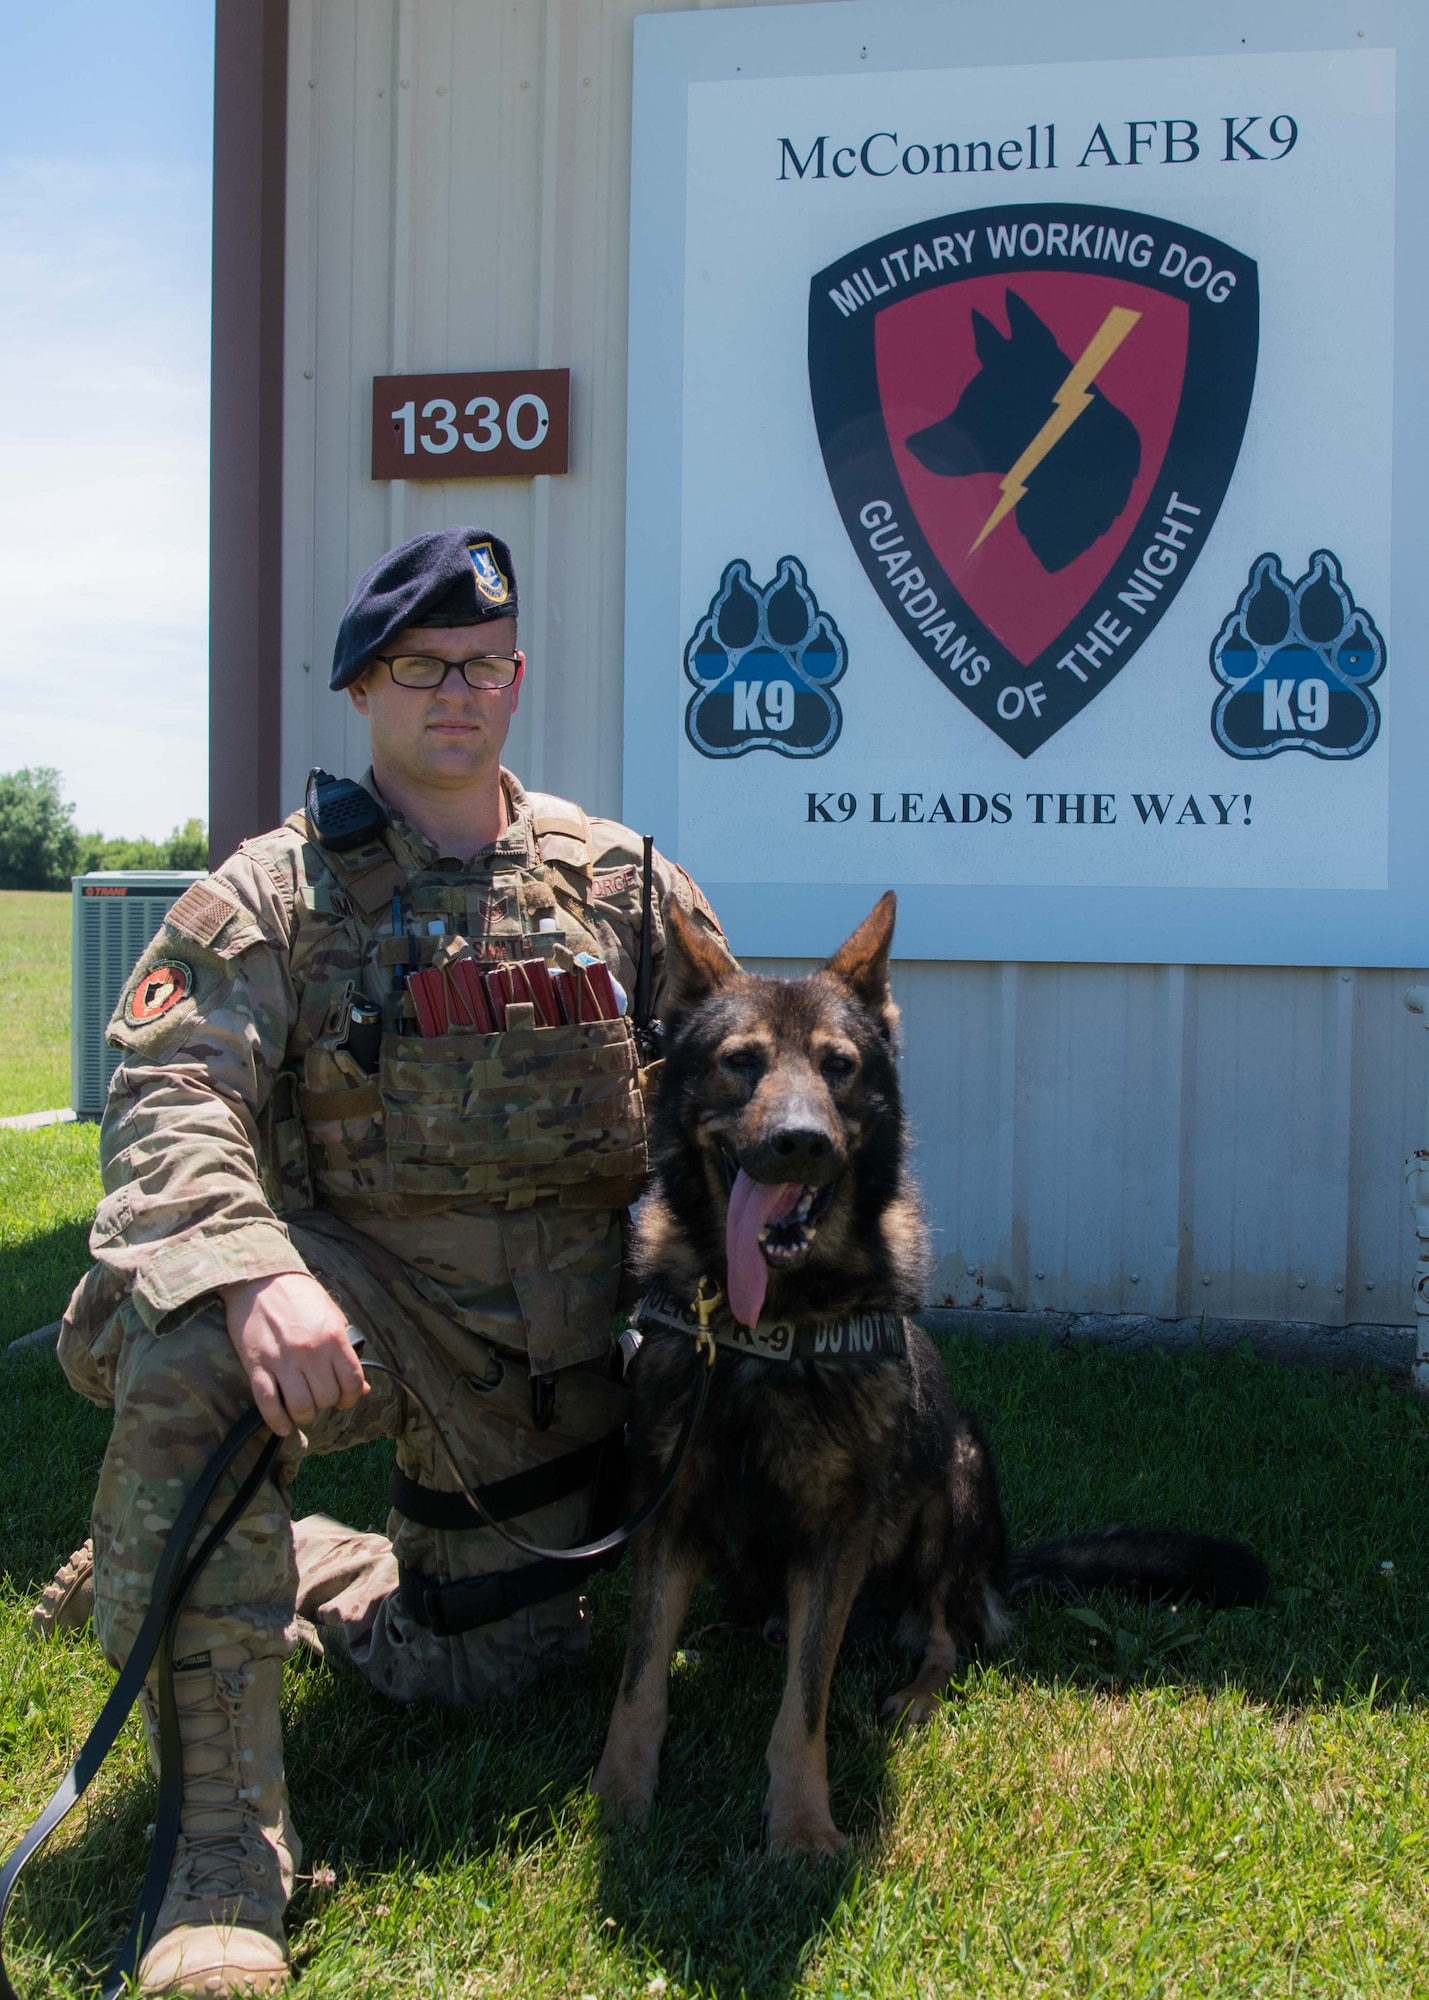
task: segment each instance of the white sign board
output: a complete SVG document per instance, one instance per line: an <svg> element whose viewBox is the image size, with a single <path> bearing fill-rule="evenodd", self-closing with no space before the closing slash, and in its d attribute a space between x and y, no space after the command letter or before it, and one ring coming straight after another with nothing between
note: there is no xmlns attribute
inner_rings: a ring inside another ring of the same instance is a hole
<svg viewBox="0 0 1429 2000"><path fill-rule="evenodd" d="M1002 6L837 5L649 16L638 22L631 299L626 817L655 831L706 888L746 953L823 952L888 885L901 891L900 951L922 957L1401 964L1423 958L1429 876L1416 823L1425 735L1424 220L1424 31L1417 6L1205 5L1196 10L1028 1Z"/></svg>

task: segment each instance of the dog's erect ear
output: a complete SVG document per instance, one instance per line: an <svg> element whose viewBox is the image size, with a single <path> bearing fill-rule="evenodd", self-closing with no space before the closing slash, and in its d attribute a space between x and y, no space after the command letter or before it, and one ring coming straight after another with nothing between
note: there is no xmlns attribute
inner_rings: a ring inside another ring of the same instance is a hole
<svg viewBox="0 0 1429 2000"><path fill-rule="evenodd" d="M662 1014L667 1020L693 1010L708 996L740 974L739 965L721 944L692 920L672 897L664 906L665 954Z"/></svg>
<svg viewBox="0 0 1429 2000"><path fill-rule="evenodd" d="M973 327L975 351L979 361L985 366L1002 352L1010 344L992 321L975 308L971 315Z"/></svg>
<svg viewBox="0 0 1429 2000"><path fill-rule="evenodd" d="M1019 295L1009 289L1005 295L1005 308L1008 320L1010 340L1022 348L1024 352L1059 353L1055 336L1047 325Z"/></svg>
<svg viewBox="0 0 1429 2000"><path fill-rule="evenodd" d="M873 910L828 962L826 969L848 986L869 1012L881 1016L887 1015L891 1005L888 977L888 959L895 926L897 902L895 892L887 891Z"/></svg>

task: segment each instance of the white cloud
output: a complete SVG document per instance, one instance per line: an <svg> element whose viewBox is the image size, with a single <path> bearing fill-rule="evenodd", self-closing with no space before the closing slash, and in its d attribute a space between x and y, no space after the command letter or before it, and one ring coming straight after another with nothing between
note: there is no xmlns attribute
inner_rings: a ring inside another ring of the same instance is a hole
<svg viewBox="0 0 1429 2000"><path fill-rule="evenodd" d="M0 771L34 763L58 766L84 828L154 838L207 807L208 187L206 172L192 168L0 159L0 561Z"/></svg>

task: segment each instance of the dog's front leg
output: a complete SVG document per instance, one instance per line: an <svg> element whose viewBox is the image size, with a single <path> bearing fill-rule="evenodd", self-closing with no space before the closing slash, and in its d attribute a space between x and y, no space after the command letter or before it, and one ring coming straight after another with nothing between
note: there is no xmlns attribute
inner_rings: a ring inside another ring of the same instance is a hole
<svg viewBox="0 0 1429 2000"><path fill-rule="evenodd" d="M668 1683L671 1658L703 1563L691 1550L674 1555L669 1542L656 1540L658 1527L645 1529L633 1542L634 1565L627 1645L621 1683L603 1751L591 1788L608 1809L644 1828L648 1822L657 1786L659 1758L668 1719Z"/></svg>
<svg viewBox="0 0 1429 2000"><path fill-rule="evenodd" d="M784 1694L767 1750L770 1782L765 1805L765 1822L771 1848L835 1855L848 1845L832 1820L828 1792L825 1723L832 1672L851 1606L865 1574L872 1527L842 1541L825 1563L789 1572L788 1664Z"/></svg>

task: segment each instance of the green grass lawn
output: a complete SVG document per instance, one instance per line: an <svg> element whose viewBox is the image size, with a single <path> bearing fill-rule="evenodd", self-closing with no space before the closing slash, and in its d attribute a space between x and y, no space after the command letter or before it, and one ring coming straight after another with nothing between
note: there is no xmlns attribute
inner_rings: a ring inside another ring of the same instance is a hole
<svg viewBox="0 0 1429 2000"><path fill-rule="evenodd" d="M67 893L0 891L0 1016L6 1025L0 1056L0 1117L67 1106L70 1102L70 942L71 900Z"/></svg>
<svg viewBox="0 0 1429 2000"><path fill-rule="evenodd" d="M935 1724L902 1740L876 1720L900 1663L882 1651L845 1657L836 1676L830 1733L834 1809L854 1841L844 1864L773 1861L759 1846L763 1746L777 1703L783 1661L762 1647L692 1639L676 1663L661 1803L648 1837L605 1830L585 1790L619 1672L626 1572L599 1581L591 1669L534 1695L467 1714L397 1709L319 1662L294 1661L286 1685L290 1780L310 1873L293 1911L303 1994L769 1996L1100 1995L1410 1995L1429 1984L1429 1545L1424 1524L1425 1413L1385 1383L1202 1358L985 1346L971 1338L948 1345L950 1378L989 1426L1017 1536L1114 1519L1169 1519L1246 1533L1269 1555L1279 1590L1265 1610L1231 1612L1030 1601L1008 1654L967 1668ZM42 1802L101 1704L109 1677L88 1636L40 1649L25 1637L25 1608L56 1562L81 1535L107 1419L68 1393L51 1358L36 1354L0 1365L0 1515L7 1528L0 1606L0 1839L8 1844ZM75 1994L116 1943L138 1883L153 1796L132 1723L119 1753L20 1896L11 1957L27 1994ZM306 1467L296 1499L366 1526L382 1522L387 1458L374 1449Z"/></svg>
<svg viewBox="0 0 1429 2000"><path fill-rule="evenodd" d="M661 1804L648 1837L604 1829L585 1790L619 1675L627 1572L597 1580L591 1668L534 1695L467 1714L397 1709L321 1663L295 1659L286 1679L290 1782L308 1870L292 1916L301 1994L320 1996L664 1996L932 2000L932 1996L1400 1996L1429 1991L1429 1532L1425 1504L1429 1414L1385 1381L1275 1369L1251 1359L998 1347L967 1338L945 1349L954 1388L988 1426L1018 1539L1114 1520L1168 1520L1248 1536L1271 1561L1278 1595L1264 1610L1225 1612L1032 1600L1004 1657L969 1664L932 1727L901 1739L878 1723L878 1702L904 1675L891 1653L845 1656L836 1674L829 1739L834 1808L853 1845L839 1865L771 1860L759 1846L764 1744L777 1704L783 1661L767 1649L692 1637L676 1660ZM83 1535L108 1417L70 1394L51 1355L33 1351L0 1362L0 1849L7 1849L49 1793L100 1708L111 1679L88 1634L41 1648L28 1640L26 1610L57 1563ZM132 1721L117 1754L16 1898L9 1962L24 1995L78 1995L116 1947L138 1890L154 1797ZM97 1185L94 1126L0 1134L0 1344L56 1316L80 1271ZM371 1527L384 1521L387 1448L371 1448L304 1468L296 1502ZM43 1037L0 1050L0 1103L23 1098ZM19 906L65 900L7 897L7 948ZM44 908L34 917L35 963L43 963ZM692 1625L718 1615L706 1597Z"/></svg>

